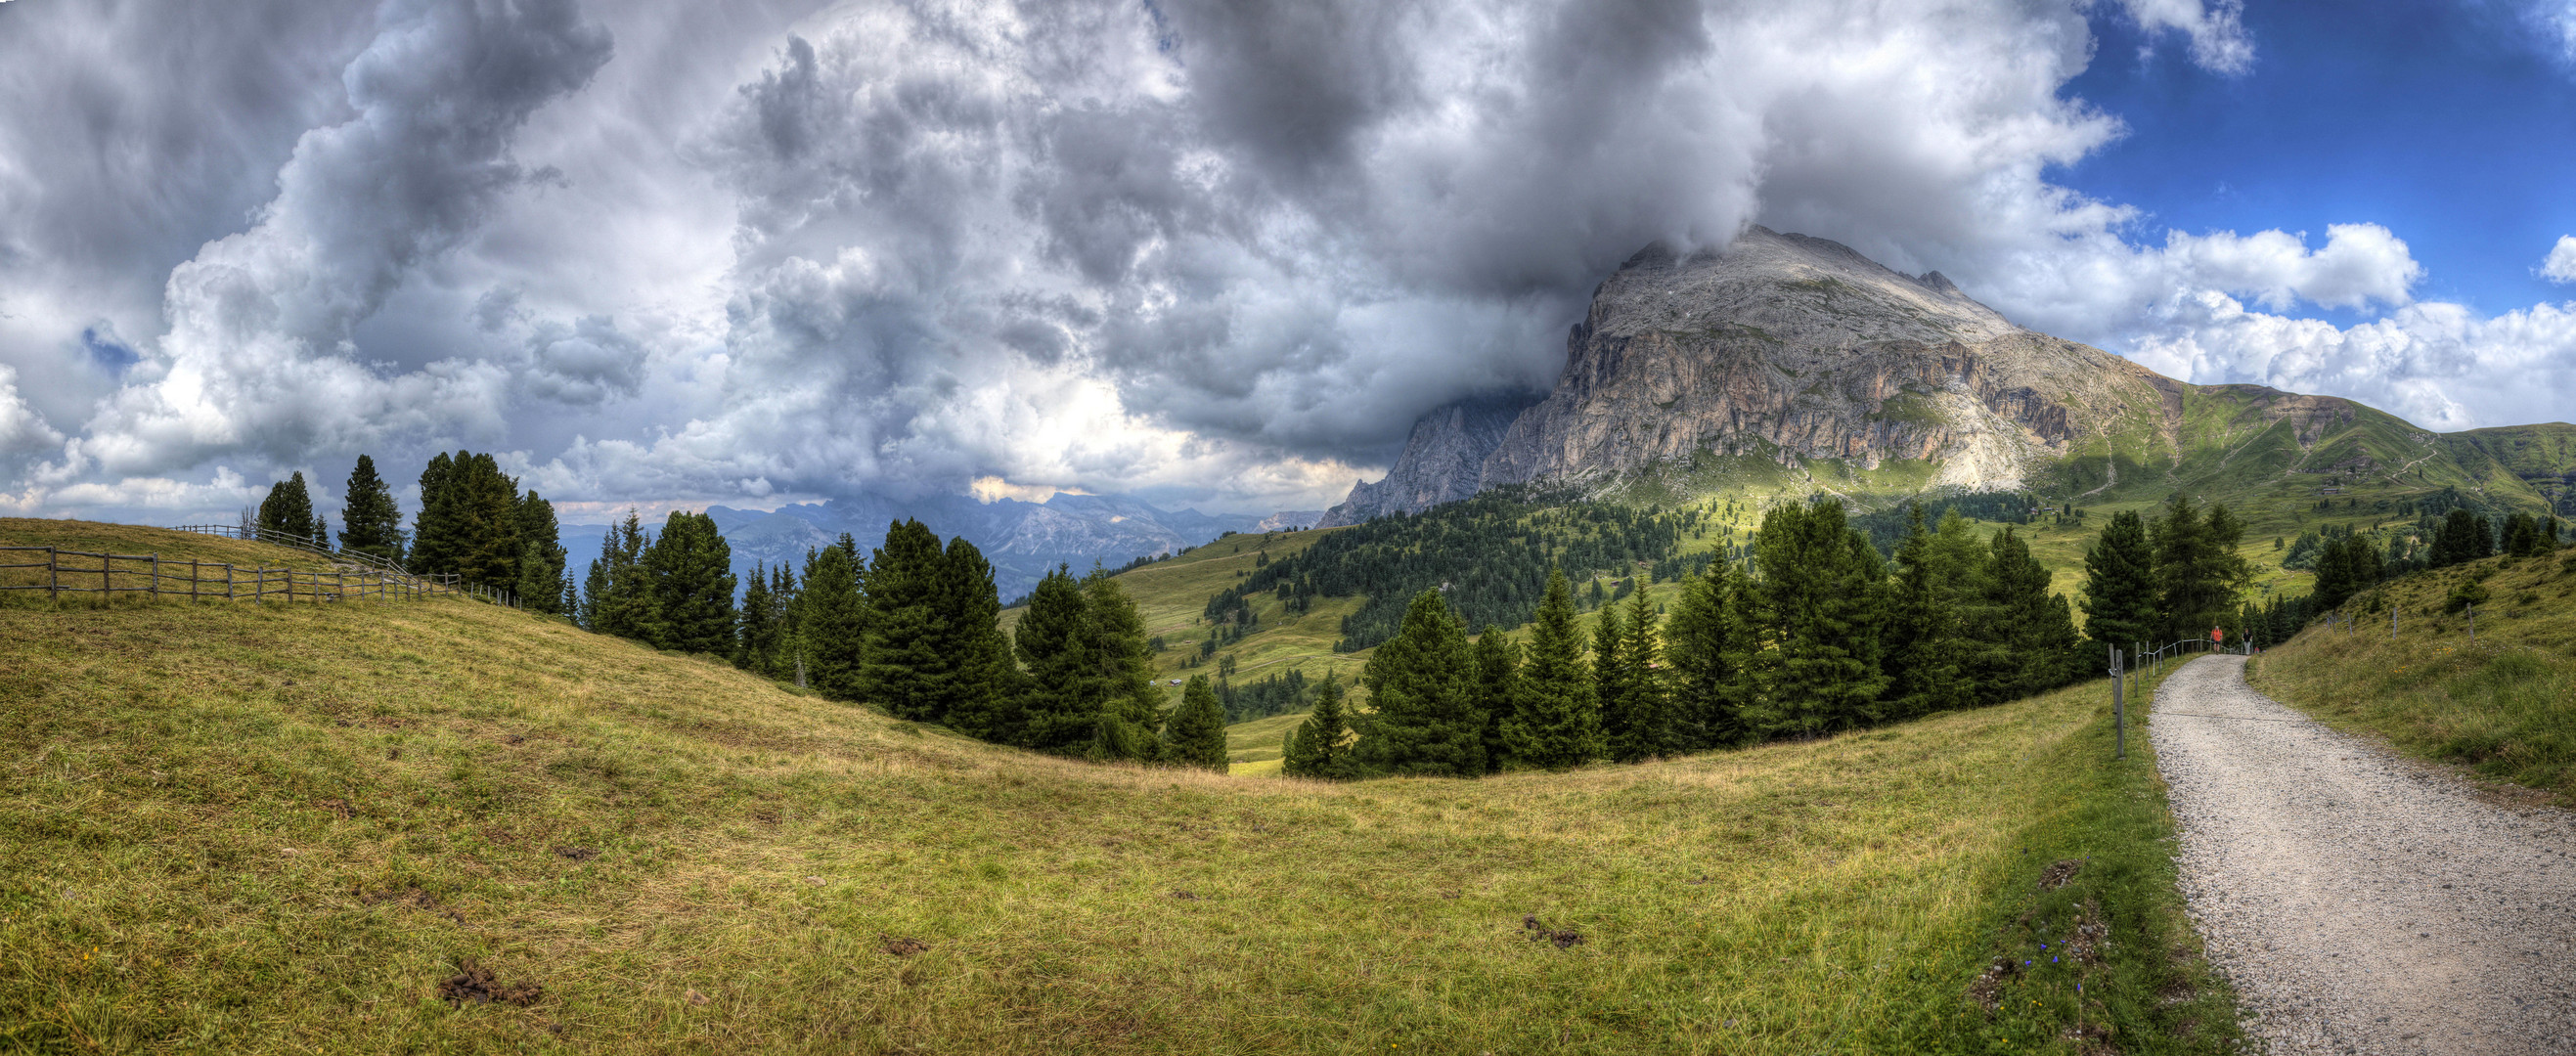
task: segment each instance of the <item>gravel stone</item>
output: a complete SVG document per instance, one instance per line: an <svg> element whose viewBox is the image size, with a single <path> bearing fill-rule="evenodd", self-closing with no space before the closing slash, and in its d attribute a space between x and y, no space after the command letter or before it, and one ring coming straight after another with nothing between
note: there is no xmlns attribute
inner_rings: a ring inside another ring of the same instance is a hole
<svg viewBox="0 0 2576 1056"><path fill-rule="evenodd" d="M2150 734L2181 830L2178 855L2183 894L2212 961L2235 985L2249 1017L2245 1027L2277 1053L2576 1053L2576 858L2576 816L2556 809L2497 806L2448 773L2323 726L2249 688L2242 657L2204 655L2173 673L2157 696Z"/></svg>

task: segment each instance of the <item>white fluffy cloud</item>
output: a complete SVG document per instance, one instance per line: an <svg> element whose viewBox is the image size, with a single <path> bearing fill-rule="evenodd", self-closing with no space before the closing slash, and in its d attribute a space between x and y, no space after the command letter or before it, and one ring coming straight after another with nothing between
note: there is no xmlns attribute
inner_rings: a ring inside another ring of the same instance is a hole
<svg viewBox="0 0 2576 1056"><path fill-rule="evenodd" d="M2561 236L2541 265L2540 274L2551 281L2563 283L2576 282L2576 236Z"/></svg>
<svg viewBox="0 0 2576 1056"><path fill-rule="evenodd" d="M2413 298L2424 273L2396 233L2358 217L2323 234L2176 232L2140 245L2133 209L2072 194L2046 178L2119 136L2119 119L2060 92L2093 58L2088 19L2127 18L2221 77L2257 61L2235 0L1961 0L1893 6L1857 0L1226 3L1221 0L925 0L455 4L386 0L372 19L302 18L301 0L270 0L230 94L118 64L117 54L187 53L137 7L0 8L0 82L31 92L84 83L176 144L125 166L186 175L201 213L153 199L146 180L50 167L42 159L132 138L122 119L0 114L0 290L41 289L41 308L0 299L0 370L42 380L39 399L0 372L0 449L38 460L7 488L19 508L165 504L229 487L372 452L397 475L436 445L492 448L536 487L572 503L754 502L861 492L1129 490L1235 508L1314 507L1391 454L1416 414L1440 401L1549 383L1593 283L1647 240L1721 244L1749 221L1836 238L1908 271L1939 267L2022 323L2123 349L2202 380L2255 376L2387 400L2434 423L2468 420L2455 396L2500 363L2551 371L2567 350L2556 308L2483 320ZM2384 315L2347 331L2294 316L2307 306ZM103 78L11 46L28 38L114 72ZM205 104L223 137L178 119ZM47 278L133 273L152 283Z"/></svg>

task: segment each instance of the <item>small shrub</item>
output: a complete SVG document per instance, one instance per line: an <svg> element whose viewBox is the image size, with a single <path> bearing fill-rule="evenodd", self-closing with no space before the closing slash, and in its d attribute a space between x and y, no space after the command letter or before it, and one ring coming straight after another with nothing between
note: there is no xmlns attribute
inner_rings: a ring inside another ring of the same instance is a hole
<svg viewBox="0 0 2576 1056"><path fill-rule="evenodd" d="M2467 606L2484 603L2489 600L2489 593L2483 585L2472 579L2461 582L2452 588L2446 600L2445 611L2455 613L2463 611Z"/></svg>

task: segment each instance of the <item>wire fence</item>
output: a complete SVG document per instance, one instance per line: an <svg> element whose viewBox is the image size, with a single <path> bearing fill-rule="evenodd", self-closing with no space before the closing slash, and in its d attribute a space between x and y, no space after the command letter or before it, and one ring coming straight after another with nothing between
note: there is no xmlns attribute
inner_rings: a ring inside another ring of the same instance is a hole
<svg viewBox="0 0 2576 1056"><path fill-rule="evenodd" d="M456 574L417 575L371 566L320 571L164 558L157 554L133 555L82 551L50 546L0 546L0 579L41 581L0 583L0 591L45 591L49 601L58 601L65 595L142 594L158 600L328 602L355 600L414 600L441 595L462 596L516 608L519 600L509 592L462 583Z"/></svg>

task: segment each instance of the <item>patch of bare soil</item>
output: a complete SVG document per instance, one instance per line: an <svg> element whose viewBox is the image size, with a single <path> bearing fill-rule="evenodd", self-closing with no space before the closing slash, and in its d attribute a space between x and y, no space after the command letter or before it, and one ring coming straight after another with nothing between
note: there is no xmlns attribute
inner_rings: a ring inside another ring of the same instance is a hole
<svg viewBox="0 0 2576 1056"><path fill-rule="evenodd" d="M544 993L541 985L530 983L502 984L493 972L481 966L471 957L459 962L458 973L441 982L437 988L438 996L453 1005L499 1003L523 1007L535 1004Z"/></svg>

